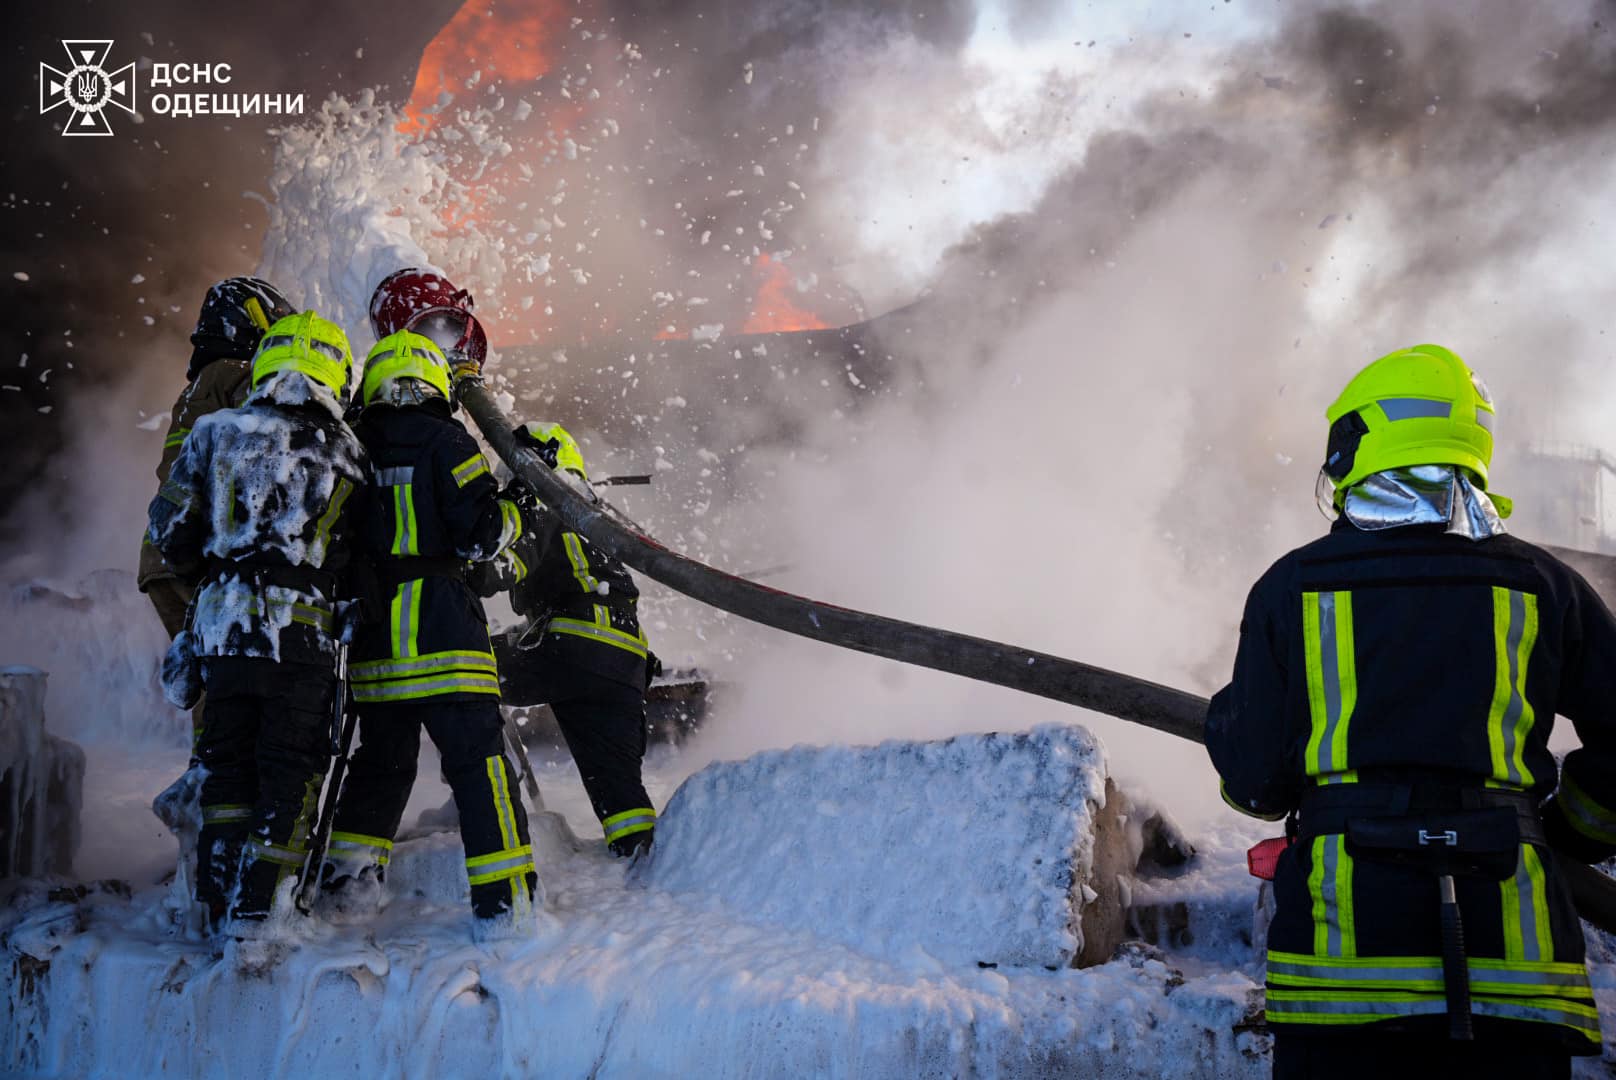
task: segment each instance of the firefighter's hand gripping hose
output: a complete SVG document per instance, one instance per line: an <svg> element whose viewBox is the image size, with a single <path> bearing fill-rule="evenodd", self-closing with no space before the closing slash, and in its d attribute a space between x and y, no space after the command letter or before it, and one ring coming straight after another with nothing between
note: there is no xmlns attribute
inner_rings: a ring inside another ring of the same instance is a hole
<svg viewBox="0 0 1616 1080"><path fill-rule="evenodd" d="M463 377L456 385L459 400L500 458L561 518L567 526L639 572L691 598L755 622L832 645L963 676L1060 701L1201 743L1208 700L1180 690L1075 661L1006 644L836 606L775 589L716 569L667 549L604 504L591 501L542 463L537 454L517 444L512 426L480 378ZM1559 859L1581 917L1600 929L1616 932L1616 881L1572 859Z"/></svg>

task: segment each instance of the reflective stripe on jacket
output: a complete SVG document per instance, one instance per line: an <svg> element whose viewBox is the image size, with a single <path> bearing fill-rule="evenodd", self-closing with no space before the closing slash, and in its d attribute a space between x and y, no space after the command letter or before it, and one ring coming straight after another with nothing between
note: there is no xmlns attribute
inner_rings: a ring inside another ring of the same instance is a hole
<svg viewBox="0 0 1616 1080"><path fill-rule="evenodd" d="M1207 746L1231 806L1269 819L1297 808L1306 787L1383 781L1529 792L1538 799L1559 790L1544 811L1545 829L1554 846L1591 860L1616 849L1616 621L1585 581L1546 553L1509 535L1473 542L1423 525L1369 534L1339 523L1328 536L1279 560L1253 588L1246 606L1232 683L1214 697L1207 719ZM1341 833L1309 834L1304 811L1301 837L1279 860L1274 886L1277 911L1269 931L1268 1016L1270 1023L1322 1029L1392 1020L1441 1032L1446 1013L1435 883L1432 874L1356 857ZM1514 874L1504 880L1458 879L1477 1024L1517 1023L1522 1036L1550 1033L1576 1053L1598 1050L1599 1020L1585 972L1582 930L1549 847L1521 844ZM1571 720L1582 742L1559 770L1546 744L1557 713Z"/></svg>
<svg viewBox="0 0 1616 1080"><path fill-rule="evenodd" d="M452 699L499 695L497 671L481 602L463 580L463 573L420 573L412 568L431 561L446 565L491 559L521 537L522 521L513 502L498 498L496 486L476 443L440 400L417 406L374 405L364 410L356 430L373 457L375 481L362 512L362 545L382 584L381 596L355 643L349 670L356 702L381 703L433 698Z"/></svg>
<svg viewBox="0 0 1616 1080"><path fill-rule="evenodd" d="M643 689L645 685L649 646L638 618L639 589L625 566L580 535L564 529L558 516L544 509L523 509L524 535L505 555L481 570L474 584L483 596L509 589L513 610L527 618L548 618L542 650L546 662L574 663L601 676Z"/></svg>

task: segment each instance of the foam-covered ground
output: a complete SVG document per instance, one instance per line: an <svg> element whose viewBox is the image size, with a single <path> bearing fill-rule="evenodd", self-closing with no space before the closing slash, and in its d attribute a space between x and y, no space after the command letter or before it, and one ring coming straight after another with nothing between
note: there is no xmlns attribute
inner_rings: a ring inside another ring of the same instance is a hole
<svg viewBox="0 0 1616 1080"><path fill-rule="evenodd" d="M540 762L547 795L588 841L579 852L551 843L540 860L549 895L548 916L531 936L480 945L471 942L458 837L443 832L400 843L381 913L324 913L277 928L271 939L217 944L176 929L161 885L51 900L43 885L16 895L0 927L9 945L10 983L0 1062L29 1076L136 1075L270 1076L312 1067L322 1074L524 1076L1050 1076L1256 1076L1265 1073L1263 1037L1240 1030L1257 990L1250 970L1212 965L1190 975L1148 948L1091 970L998 967L941 958L915 941L753 910L744 897L791 889L787 880L744 891L659 888L656 874L604 856L568 765ZM797 866L804 895L825 895L840 874L869 888L886 863L877 831L868 844L845 842L839 860L805 859ZM995 888L964 873L942 881L936 866L909 881L895 867L890 889L930 903L932 892ZM756 825L782 836L814 832L814 822L788 821L799 799L759 803ZM668 815L669 834L701 835L704 814L729 812L709 799L686 799ZM772 753L765 772L790 788L793 756L823 767L825 750ZM650 770L654 799L663 804L678 763L664 757ZM1009 837L1026 822L986 814L970 828ZM430 806L442 795L427 761L415 806ZM858 787L858 751L840 751L849 789ZM1074 774L1097 769L1098 759L1073 761ZM771 864L771 874L792 873L790 860ZM720 841L726 827L705 822ZM938 831L938 847L958 839ZM156 778L160 767L131 770Z"/></svg>
<svg viewBox="0 0 1616 1080"><path fill-rule="evenodd" d="M51 901L43 883L15 894L0 922L6 953L6 1021L0 1024L0 1073L38 1077L333 1075L433 1075L641 1077L823 1075L830 1077L1050 1077L1265 1077L1265 1037L1245 1027L1259 1001L1259 972L1251 942L1252 881L1244 874L1243 854L1260 824L1193 836L1201 853L1184 869L1138 884L1134 901L1152 910L1180 910L1181 925L1152 934L1164 948L1128 947L1111 963L1084 970L982 967L937 959L920 947L863 936L853 945L743 909L713 893L659 889L598 848L574 769L560 761L538 761L546 798L588 842L580 851L548 843L540 860L549 894L549 919L528 938L473 945L455 834L427 834L401 844L382 912L324 913L279 930L271 941L219 944L176 931L160 883ZM129 780L111 815L134 818L145 781L168 777L164 762L150 759L124 762ZM682 771L677 755L662 753L647 770L654 801L663 805ZM1616 971L1602 950L1592 972L1602 1011L1616 1006ZM428 759L407 822L445 797ZM1606 1075L1601 1061L1581 1061L1576 1075ZM876 850L845 851L845 863L878 858Z"/></svg>
<svg viewBox="0 0 1616 1080"><path fill-rule="evenodd" d="M244 1077L296 1075L669 1077L708 1076L1260 1077L1268 1072L1266 1037L1249 1026L1260 1001L1260 970L1251 939L1253 883L1244 873L1243 851L1264 826L1240 822L1192 837L1201 852L1189 866L1135 884L1134 901L1157 919L1142 934L1157 944L1127 946L1109 963L1086 969L999 966L941 958L915 941L752 905L759 897L789 895L791 880L746 884L742 873L704 890L677 874L679 889L660 887L657 874L604 856L573 768L563 760L539 760L546 799L586 841L578 851L552 842L541 847L548 916L529 937L479 944L471 940L458 838L451 833L421 834L399 845L383 911L318 914L277 929L268 940L218 943L177 930L148 858L131 897L115 889L52 898L43 884L12 895L0 926L7 953L6 1019L0 1026L0 1073L45 1077L180 1075ZM825 895L841 874L869 889L885 856L874 830L869 845L847 840L837 859L825 859L823 837L808 836L799 874L803 896ZM138 821L140 800L170 772L154 755L121 763L98 747L91 773L123 780L108 815ZM730 826L698 818L734 807L689 797L672 801L668 832L723 837ZM665 805L686 768L676 752L662 750L650 761L648 784L657 805ZM790 751L722 768L731 779L754 771L790 788ZM814 823L777 820L799 801L758 800L757 827L814 832ZM406 822L446 797L429 756ZM1616 1008L1616 968L1602 960L1593 967L1601 1008ZM918 897L939 890L939 863L914 885ZM1603 1062L1579 1062L1578 1075L1602 1075ZM151 845L126 819L131 846ZM768 873L790 875L790 863L772 862ZM826 750L807 750L803 758L825 763ZM900 867L893 867L893 889L906 888ZM973 889L968 874L948 886Z"/></svg>

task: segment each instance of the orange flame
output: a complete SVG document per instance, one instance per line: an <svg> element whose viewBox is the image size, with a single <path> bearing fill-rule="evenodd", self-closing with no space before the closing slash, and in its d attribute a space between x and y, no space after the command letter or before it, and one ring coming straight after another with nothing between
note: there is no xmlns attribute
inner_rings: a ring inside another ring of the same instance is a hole
<svg viewBox="0 0 1616 1080"><path fill-rule="evenodd" d="M794 300L793 295L796 291L793 275L786 265L773 259L767 254L759 254L755 264L760 270L762 278L751 313L740 333L747 334L829 329L831 325Z"/></svg>
<svg viewBox="0 0 1616 1080"><path fill-rule="evenodd" d="M473 77L513 90L538 81L567 60L569 17L580 10L575 0L466 0L425 48L399 131L410 136L425 137L434 127L438 102L445 93L466 98ZM643 332L654 319L650 312L627 313L584 302L572 284L560 280L554 300L567 313L554 316L545 304L506 290L485 324L494 345L579 342L624 332ZM752 260L749 277L756 292L739 334L829 329L832 325L804 306L789 267L766 253ZM442 213L443 226L450 235L490 217L514 183L518 190L523 182L512 174L494 170L461 195L458 204ZM571 99L565 103L544 96L531 122L521 122L526 130L547 129L551 146L597 107ZM663 322L654 336L660 340L689 338L690 327ZM534 281L535 292L545 286Z"/></svg>
<svg viewBox="0 0 1616 1080"><path fill-rule="evenodd" d="M464 94L466 81L480 71L484 80L532 81L546 74L553 60L551 34L566 26L566 6L562 0L467 0L428 45L422 57L400 131L406 134L422 134L431 128L434 118L433 109L443 93Z"/></svg>

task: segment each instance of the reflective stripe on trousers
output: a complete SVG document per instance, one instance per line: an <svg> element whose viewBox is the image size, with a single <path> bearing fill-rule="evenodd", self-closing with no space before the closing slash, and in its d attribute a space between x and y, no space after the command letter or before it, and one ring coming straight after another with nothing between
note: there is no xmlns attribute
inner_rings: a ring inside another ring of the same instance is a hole
<svg viewBox="0 0 1616 1080"><path fill-rule="evenodd" d="M250 819L254 808L250 804L218 804L201 807L203 825L214 825L232 822L244 822Z"/></svg>
<svg viewBox="0 0 1616 1080"><path fill-rule="evenodd" d="M390 839L340 831L333 831L327 845L326 861L343 873L357 873L370 866L385 868L389 864L393 843Z"/></svg>
<svg viewBox="0 0 1616 1080"><path fill-rule="evenodd" d="M468 878L472 885L508 880L510 884L511 914L519 918L531 913L531 898L525 876L533 867L530 845L521 844L512 798L512 787L504 757L498 754L484 759L504 849L500 851L467 859Z"/></svg>
<svg viewBox="0 0 1616 1080"><path fill-rule="evenodd" d="M656 814L653 808L643 807L620 812L603 819L602 824L605 835L605 839L608 844L627 836L654 829L656 822Z"/></svg>
<svg viewBox="0 0 1616 1080"><path fill-rule="evenodd" d="M474 886L522 876L535 870L531 845L524 845L467 859L466 864L469 883Z"/></svg>

